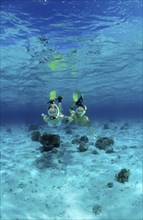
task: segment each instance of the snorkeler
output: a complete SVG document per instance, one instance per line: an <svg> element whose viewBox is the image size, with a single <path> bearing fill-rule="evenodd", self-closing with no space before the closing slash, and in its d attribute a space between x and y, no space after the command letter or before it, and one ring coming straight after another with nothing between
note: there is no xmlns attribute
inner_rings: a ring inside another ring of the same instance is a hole
<svg viewBox="0 0 143 220"><path fill-rule="evenodd" d="M89 118L85 115L86 113L87 107L82 103L83 101L83 97L80 91L76 91L76 93L73 93L73 102L74 102L71 106L69 110L70 112L70 117L73 119L69 120L78 125L84 126L87 126L89 130L95 138L96 136L95 132L91 125Z"/></svg>
<svg viewBox="0 0 143 220"><path fill-rule="evenodd" d="M60 96L59 95L57 99L56 96L56 91L51 91L50 94L50 99L48 103L49 105L48 110L48 114L46 115L42 113L41 116L42 114L43 119L47 124L48 122L48 125L53 127L54 126L58 126L62 125L63 122L65 125L69 125L67 124L70 123L71 119L72 118L64 116L61 112L62 111L62 107L61 103L62 101L62 97ZM58 102L58 106L55 102L56 99Z"/></svg>

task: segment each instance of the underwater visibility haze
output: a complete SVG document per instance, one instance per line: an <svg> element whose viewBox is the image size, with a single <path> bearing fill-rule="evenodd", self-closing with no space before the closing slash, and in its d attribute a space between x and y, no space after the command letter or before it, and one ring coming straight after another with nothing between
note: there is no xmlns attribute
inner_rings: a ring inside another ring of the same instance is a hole
<svg viewBox="0 0 143 220"><path fill-rule="evenodd" d="M142 0L1 0L1 52L0 57L1 79L0 83L1 87L1 146L2 151L1 162L1 220L7 220L49 219L76 220L142 220L142 214L142 142L143 80L143 4ZM43 119L47 112L50 91L56 91L57 96L62 96L62 113L69 117L71 112L68 110L73 102L73 93L80 91L83 97L83 103L87 108L86 114L89 118L92 129L96 132L96 137L92 135L88 126L75 125L73 120L68 126L50 127Z"/></svg>

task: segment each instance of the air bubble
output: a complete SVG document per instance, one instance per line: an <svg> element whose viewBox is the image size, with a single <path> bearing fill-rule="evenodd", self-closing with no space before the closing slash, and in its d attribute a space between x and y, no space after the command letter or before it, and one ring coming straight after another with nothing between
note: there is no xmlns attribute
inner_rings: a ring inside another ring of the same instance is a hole
<svg viewBox="0 0 143 220"><path fill-rule="evenodd" d="M47 5L48 4L48 0L39 0L39 4L40 3L44 5Z"/></svg>

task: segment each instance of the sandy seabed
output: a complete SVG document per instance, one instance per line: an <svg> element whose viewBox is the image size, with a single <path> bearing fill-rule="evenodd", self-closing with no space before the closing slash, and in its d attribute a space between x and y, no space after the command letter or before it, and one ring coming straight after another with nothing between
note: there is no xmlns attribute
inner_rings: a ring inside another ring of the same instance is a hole
<svg viewBox="0 0 143 220"><path fill-rule="evenodd" d="M1 158L1 220L8 220L65 220L140 220L143 218L142 213L142 203L143 199L142 184L142 146L143 142L142 137L142 125L140 121L121 121L119 122L106 122L108 129L103 129L104 122L94 122L93 125L98 137L112 137L115 142L113 146L114 152L109 154L95 147L95 140L86 129L82 127L74 128L71 134L66 134L66 128L50 129L43 124L40 128L41 133L46 132L55 133L60 135L62 141L57 153L51 151L42 153L39 151L40 143L31 141L31 133L28 128L29 125L6 125L1 127L1 147L2 151ZM79 152L78 145L70 143L78 135L86 135L89 139L88 145L88 150L84 152ZM128 182L121 183L116 180L116 176L122 168L129 169L131 174ZM113 183L112 188L108 187L108 183ZM99 207L101 208L95 212L94 207ZM93 150L97 150L98 154L93 154ZM124 123L128 125L124 129Z"/></svg>

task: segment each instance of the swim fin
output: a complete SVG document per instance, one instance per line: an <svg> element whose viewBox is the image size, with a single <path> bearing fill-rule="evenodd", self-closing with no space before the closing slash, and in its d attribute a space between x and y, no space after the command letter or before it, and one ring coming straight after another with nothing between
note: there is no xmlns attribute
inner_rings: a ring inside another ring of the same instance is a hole
<svg viewBox="0 0 143 220"><path fill-rule="evenodd" d="M73 96L71 97L73 97L73 101L76 102L78 101L78 94L74 93L73 92Z"/></svg>
<svg viewBox="0 0 143 220"><path fill-rule="evenodd" d="M54 90L50 92L50 98L49 96L50 100L55 100L56 98L56 90L55 92Z"/></svg>
<svg viewBox="0 0 143 220"><path fill-rule="evenodd" d="M81 96L81 94L80 90L76 90L75 92L77 93L73 93L73 101L76 102L78 101Z"/></svg>

